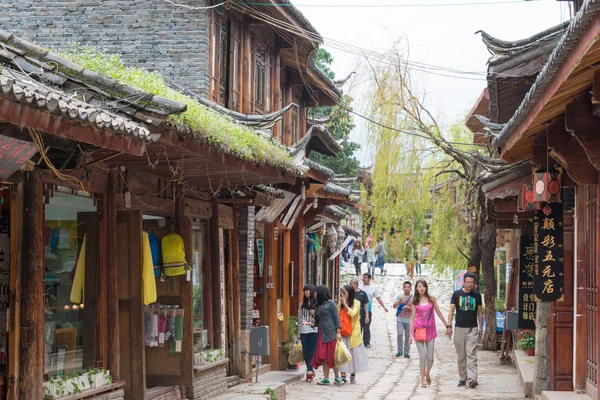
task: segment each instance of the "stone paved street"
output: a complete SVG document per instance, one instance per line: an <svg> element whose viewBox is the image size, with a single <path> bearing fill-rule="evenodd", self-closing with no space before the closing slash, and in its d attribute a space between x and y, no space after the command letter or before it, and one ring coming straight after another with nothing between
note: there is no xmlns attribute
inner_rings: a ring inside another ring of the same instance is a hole
<svg viewBox="0 0 600 400"><path fill-rule="evenodd" d="M437 321L438 328L435 361L432 373L433 384L426 388L421 388L419 382L419 362L417 350L413 343L410 359L396 358L396 331L395 312L391 307L393 300L405 278L400 272L405 269L399 265L389 267L388 275L383 277L377 276L374 282L380 289L384 301L390 310L387 314L376 302L373 306L372 348L367 350L370 366L370 372L357 375L357 385L346 384L342 387L328 386L318 386L314 380L310 385L303 380L287 386L287 400L316 399L342 399L346 400L361 399L371 400L380 399L498 399L523 399L523 390L515 368L511 365L500 365L495 353L479 351L479 389L457 388L458 376L455 351L451 339L447 338L441 321ZM439 298L442 311L446 316L452 290L451 277L433 278L425 270L425 279L429 282L430 293ZM317 373L317 378L322 376L321 368Z"/></svg>

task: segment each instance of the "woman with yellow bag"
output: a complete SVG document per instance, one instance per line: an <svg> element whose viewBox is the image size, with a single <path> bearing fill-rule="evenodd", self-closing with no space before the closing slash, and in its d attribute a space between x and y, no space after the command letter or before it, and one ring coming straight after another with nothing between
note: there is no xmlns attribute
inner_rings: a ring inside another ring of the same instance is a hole
<svg viewBox="0 0 600 400"><path fill-rule="evenodd" d="M361 372L365 372L369 369L366 351L363 344L360 321L360 312L361 302L355 298L355 291L352 285L345 285L341 291L341 298L338 307L340 314L342 341L350 351L352 358L348 363L340 367L342 378L346 383L346 374L350 372L350 383L355 384L356 380L355 374Z"/></svg>
<svg viewBox="0 0 600 400"><path fill-rule="evenodd" d="M318 329L318 333L317 346L311 362L311 365L316 369L322 365L323 366L324 378L316 383L320 385L330 385L329 376L329 369L333 368L335 376L334 384L339 385L343 385L344 381L339 375L339 370L335 365L335 351L338 341L342 341L340 332L341 328L339 316L336 304L331 298L327 286L317 286L316 290L317 296L317 308L315 314L315 318Z"/></svg>
<svg viewBox="0 0 600 400"><path fill-rule="evenodd" d="M430 372L432 368L434 359L435 338L437 337L437 333L435 321L435 313L443 321L445 326L449 325L440 310L436 298L428 293L428 286L426 281L422 279L416 281L410 329L412 336L409 340L409 345L412 344L413 338L416 343L420 359L420 367L421 387L425 388L432 383Z"/></svg>

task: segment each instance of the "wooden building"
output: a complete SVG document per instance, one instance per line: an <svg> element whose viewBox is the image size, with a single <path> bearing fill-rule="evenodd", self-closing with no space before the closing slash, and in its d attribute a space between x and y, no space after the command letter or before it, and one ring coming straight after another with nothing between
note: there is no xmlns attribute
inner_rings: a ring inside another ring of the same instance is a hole
<svg viewBox="0 0 600 400"><path fill-rule="evenodd" d="M497 65L492 62L488 71L488 118L469 118L467 122L475 133L487 137L505 162L519 164L503 177L494 177L487 182L486 196L495 203L495 215L501 228L516 230L521 238L531 234L531 221L536 212L528 210L521 201L522 184L534 184L533 170L555 168L562 172L562 198L563 260L560 264L563 285L560 289L562 296L556 301L537 303L536 330L536 376L534 384L537 395L544 391L569 391L585 393L591 398L598 398L598 365L600 358L598 299L600 271L598 251L598 170L600 166L597 153L598 120L596 109L599 97L596 89L600 78L597 67L600 51L600 1L590 0L574 3L577 12L571 21L522 41L505 42L484 36L485 43L505 52L504 67L511 63L512 73L520 73L527 82L510 84L511 78L504 78L496 72ZM522 269L526 263L523 256L518 261Z"/></svg>

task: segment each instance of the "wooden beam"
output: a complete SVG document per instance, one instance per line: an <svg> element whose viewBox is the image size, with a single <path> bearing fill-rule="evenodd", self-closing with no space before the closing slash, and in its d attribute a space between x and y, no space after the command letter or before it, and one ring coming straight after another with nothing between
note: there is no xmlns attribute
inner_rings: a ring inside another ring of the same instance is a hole
<svg viewBox="0 0 600 400"><path fill-rule="evenodd" d="M183 211L185 216L189 216L194 217L205 219L210 219L212 215L212 207L211 202L200 200L192 199L185 197L183 199Z"/></svg>
<svg viewBox="0 0 600 400"><path fill-rule="evenodd" d="M567 172L576 183L583 184L596 184L598 180L598 172L588 159L586 151L578 140L566 130L566 121L560 121L550 129L548 136L548 144L553 150L566 164Z"/></svg>
<svg viewBox="0 0 600 400"><path fill-rule="evenodd" d="M42 181L37 170L26 174L24 183L23 204L23 223L22 264L28 267L22 269L22 292L27 295L21 298L20 357L20 382L24 382L19 387L19 399L43 399L44 334L44 247L43 236L44 228L42 186Z"/></svg>
<svg viewBox="0 0 600 400"><path fill-rule="evenodd" d="M277 35L275 39L274 55L274 59L273 84L272 83L274 97L273 95L273 109L279 109L281 106L281 61L280 50L282 47L282 41ZM277 142L281 140L280 135L281 124L283 124L283 121L278 121L275 125L273 129L273 135ZM287 116L284 115L284 121Z"/></svg>
<svg viewBox="0 0 600 400"><path fill-rule="evenodd" d="M295 144L292 141L292 120L291 115L287 115L284 119L284 143L289 146ZM285 88L285 104L291 104L293 99L292 94L292 85L289 84L290 76L290 72L286 68L287 74Z"/></svg>
<svg viewBox="0 0 600 400"><path fill-rule="evenodd" d="M107 263L107 271L106 275L107 279L106 314L107 318L107 356L106 369L110 371L113 378L116 382L120 380L120 347L119 324L119 302L117 248L117 205L116 192L118 184L117 172L114 169L108 172L106 212L107 249L106 247Z"/></svg>
<svg viewBox="0 0 600 400"><path fill-rule="evenodd" d="M176 202L172 199L166 199L148 196L139 196L131 194L129 197L131 202L128 205L125 194L116 194L116 205L118 210L128 209L139 210L145 212L150 212L156 215L172 216L175 214Z"/></svg>
<svg viewBox="0 0 600 400"><path fill-rule="evenodd" d="M570 132L579 142L584 149L590 162L596 169L600 169L600 122L593 116L591 97L590 92L584 92L567 106L565 116L565 124L566 130Z"/></svg>
<svg viewBox="0 0 600 400"><path fill-rule="evenodd" d="M533 211L516 212L518 211L511 211L509 212L494 212L493 217L498 221L513 221L515 214L521 223L522 222L531 220L533 217Z"/></svg>
<svg viewBox="0 0 600 400"><path fill-rule="evenodd" d="M278 303L277 289L278 281L278 269L277 262L278 246L279 242L274 235L274 229L272 224L265 224L265 267L264 279L267 298L267 303L268 315L267 324L270 328L269 337L270 341L269 346L270 350L269 361L272 370L278 370L278 359L279 347L278 343L279 327L279 322L277 317ZM267 283L272 284L272 287L267 287Z"/></svg>
<svg viewBox="0 0 600 400"><path fill-rule="evenodd" d="M192 280L187 280L182 276L180 279L181 286L180 293L180 300L182 308L187 311L184 314L181 361L182 379L185 385L193 385L194 375L193 366L193 354L194 350L193 335L194 330L193 315L193 308L194 304ZM193 260L192 249L192 230L190 218L183 216L179 216L179 231L184 241L186 260Z"/></svg>
<svg viewBox="0 0 600 400"><path fill-rule="evenodd" d="M314 194L325 186L325 184L323 183L313 183L311 182L306 190L306 197L314 197Z"/></svg>
<svg viewBox="0 0 600 400"><path fill-rule="evenodd" d="M578 287L575 294L577 303L576 315L574 323L576 331L574 341L575 347L575 369L574 386L576 391L585 391L586 383L587 358L586 327L586 293L585 286L587 250L585 236L591 233L586 231L586 220L587 216L586 207L586 191L584 185L578 185L576 194L577 242L577 254L575 267L577 272Z"/></svg>
<svg viewBox="0 0 600 400"><path fill-rule="evenodd" d="M290 250L291 240L291 232L288 230L284 231L282 236L283 244L283 255L282 259L283 263L283 288L282 311L284 315L284 319L286 326L289 322L290 312L290 275L291 273L290 268L291 254ZM286 342L287 342L293 338L284 337ZM282 331L287 333L287 328Z"/></svg>
<svg viewBox="0 0 600 400"><path fill-rule="evenodd" d="M232 281L234 289L233 292L233 321L234 325L233 330L234 334L233 341L234 352L232 356L233 360L233 374L238 375L240 374L241 361L241 308L240 273L240 257L238 219L238 209L234 207L233 219L234 217L234 229L231 230L231 238L230 245L231 253Z"/></svg>
<svg viewBox="0 0 600 400"><path fill-rule="evenodd" d="M140 156L144 155L145 142L132 136L99 129L94 126L83 124L77 120L66 118L60 115L53 114L22 104L11 101L6 98L0 98L0 120L14 125L26 127L50 134L112 150L119 151Z"/></svg>
<svg viewBox="0 0 600 400"><path fill-rule="evenodd" d="M20 318L21 292L22 257L23 223L24 178L23 174L19 174L15 183L11 188L10 219L10 277L9 318L10 334L8 337L8 372L7 370L8 381L7 398L14 399L19 399L20 370L20 360L21 322Z"/></svg>

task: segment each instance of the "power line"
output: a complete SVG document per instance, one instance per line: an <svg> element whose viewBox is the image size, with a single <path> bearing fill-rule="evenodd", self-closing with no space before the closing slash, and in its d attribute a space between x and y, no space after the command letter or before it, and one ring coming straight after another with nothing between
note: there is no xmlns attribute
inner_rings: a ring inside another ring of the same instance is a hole
<svg viewBox="0 0 600 400"><path fill-rule="evenodd" d="M393 8L416 7L450 7L461 6L484 5L492 5L505 4L522 3L539 1L541 0L510 0L506 1L469 2L451 3L436 3L428 4L424 3L410 4L293 4L287 3L277 4L273 4L254 2L235 2L232 4L241 5L267 7L294 7L298 8L305 7L330 8Z"/></svg>

